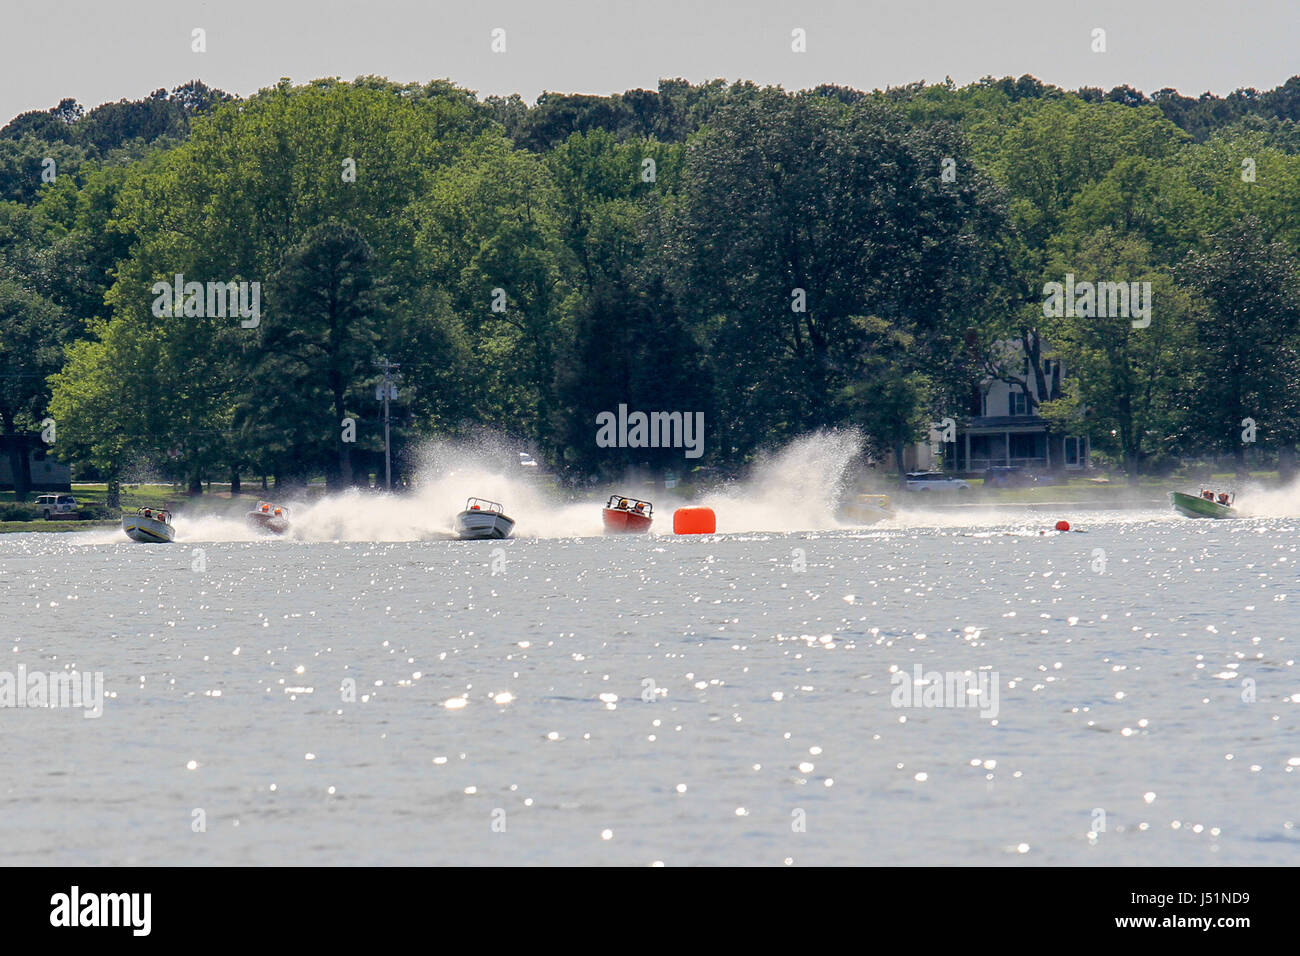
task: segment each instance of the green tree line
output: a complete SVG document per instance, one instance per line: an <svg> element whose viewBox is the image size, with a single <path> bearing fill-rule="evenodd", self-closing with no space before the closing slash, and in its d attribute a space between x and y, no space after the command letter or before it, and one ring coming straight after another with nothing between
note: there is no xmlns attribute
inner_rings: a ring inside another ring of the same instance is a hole
<svg viewBox="0 0 1300 956"><path fill-rule="evenodd" d="M1065 91L1026 77L860 91L830 85L797 92L745 83L671 81L611 96L480 97L445 80L412 85L365 77L273 86L243 100L196 82L88 111L73 101L18 116L0 131L0 428L7 434L56 420L58 455L80 474L114 482L147 468L201 490L203 480L300 482L322 474L336 488L369 479L382 446L377 359L402 364L395 433L399 451L424 439L491 429L528 443L564 476L615 475L631 464L683 468L681 449L598 447L595 415L619 408L706 413L705 466L734 470L767 446L816 427L856 426L876 457L924 438L932 421L976 415L981 384L995 379L1036 388L1030 400L1057 440L1082 432L1133 476L1191 456L1269 456L1290 469L1299 435L1300 76L1271 91L1194 98L1128 89ZM1051 315L1043 291L1066 276L1150 290L1149 323L1082 307ZM178 275L202 291L159 308ZM235 310L236 289L256 289L256 315Z"/></svg>

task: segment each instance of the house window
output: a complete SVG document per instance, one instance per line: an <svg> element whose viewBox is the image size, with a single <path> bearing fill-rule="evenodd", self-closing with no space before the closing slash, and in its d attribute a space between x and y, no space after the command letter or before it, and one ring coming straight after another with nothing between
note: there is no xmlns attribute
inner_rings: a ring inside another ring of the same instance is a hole
<svg viewBox="0 0 1300 956"><path fill-rule="evenodd" d="M1028 407L1028 395L1021 389L1013 389L1009 394L1010 414L1013 416L1025 416L1029 414Z"/></svg>
<svg viewBox="0 0 1300 956"><path fill-rule="evenodd" d="M1059 397L1060 393L1061 365L1059 360L1049 360L1043 362L1046 393L1049 398Z"/></svg>

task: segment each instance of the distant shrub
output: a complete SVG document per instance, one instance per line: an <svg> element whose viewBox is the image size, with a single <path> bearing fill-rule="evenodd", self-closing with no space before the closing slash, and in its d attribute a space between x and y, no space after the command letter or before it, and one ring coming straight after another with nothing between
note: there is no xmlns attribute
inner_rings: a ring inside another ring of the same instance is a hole
<svg viewBox="0 0 1300 956"><path fill-rule="evenodd" d="M41 517L41 513L36 509L35 505L22 503L6 502L8 503L0 503L0 521L21 521L34 520Z"/></svg>

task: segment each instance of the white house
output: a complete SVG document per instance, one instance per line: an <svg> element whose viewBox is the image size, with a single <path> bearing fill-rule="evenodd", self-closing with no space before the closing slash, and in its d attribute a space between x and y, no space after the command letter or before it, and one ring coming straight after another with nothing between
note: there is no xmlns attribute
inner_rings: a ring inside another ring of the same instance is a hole
<svg viewBox="0 0 1300 956"><path fill-rule="evenodd" d="M1029 373L1027 360L1024 367L1016 370L1024 385L991 378L985 379L975 392L965 421L957 424L955 441L941 446L946 470L977 476L996 466L1020 466L1037 470L1061 468L1072 471L1088 468L1090 448L1086 435L1057 435L1049 442L1047 423L1031 410L1030 396L1039 397L1036 376ZM1059 396L1064 369L1058 359L1043 359L1048 396ZM1003 349L1011 360L1021 350L1019 343L1002 343Z"/></svg>

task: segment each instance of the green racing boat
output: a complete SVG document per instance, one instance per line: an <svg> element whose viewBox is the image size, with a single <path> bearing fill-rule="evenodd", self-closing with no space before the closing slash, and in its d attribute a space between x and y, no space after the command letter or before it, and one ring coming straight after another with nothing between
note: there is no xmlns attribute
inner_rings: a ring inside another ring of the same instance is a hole
<svg viewBox="0 0 1300 956"><path fill-rule="evenodd" d="M1231 505L1235 499L1235 495L1229 495L1229 504L1223 504L1205 497L1178 492L1170 492L1170 500L1175 510L1186 517L1195 518L1213 518L1218 519L1239 517L1238 513Z"/></svg>

